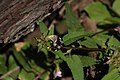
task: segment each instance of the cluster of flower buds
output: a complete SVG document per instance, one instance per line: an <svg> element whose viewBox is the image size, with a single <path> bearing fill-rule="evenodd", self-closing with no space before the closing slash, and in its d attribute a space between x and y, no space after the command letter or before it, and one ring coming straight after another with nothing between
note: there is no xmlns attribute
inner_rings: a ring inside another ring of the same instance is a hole
<svg viewBox="0 0 120 80"><path fill-rule="evenodd" d="M52 42L52 46L55 48L60 48L62 42L60 37L56 35L51 35L46 38L50 39Z"/></svg>

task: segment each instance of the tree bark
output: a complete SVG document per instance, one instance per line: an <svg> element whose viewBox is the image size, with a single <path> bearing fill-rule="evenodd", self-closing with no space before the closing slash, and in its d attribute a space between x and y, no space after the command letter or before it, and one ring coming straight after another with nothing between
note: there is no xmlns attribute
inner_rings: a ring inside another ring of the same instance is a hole
<svg viewBox="0 0 120 80"><path fill-rule="evenodd" d="M9 43L17 41L22 35L25 35L33 31L34 31L34 27L33 25L36 20L41 19L41 20L50 13L59 8L60 8L60 7L63 3L62 1L64 0L0 0L0 43Z"/></svg>

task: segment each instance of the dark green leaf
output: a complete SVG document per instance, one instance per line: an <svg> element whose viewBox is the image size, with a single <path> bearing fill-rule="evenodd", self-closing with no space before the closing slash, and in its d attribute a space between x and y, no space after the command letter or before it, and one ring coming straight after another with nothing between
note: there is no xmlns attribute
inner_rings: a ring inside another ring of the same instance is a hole
<svg viewBox="0 0 120 80"><path fill-rule="evenodd" d="M7 67L5 65L1 65L0 63L0 74L3 74L7 72Z"/></svg>
<svg viewBox="0 0 120 80"><path fill-rule="evenodd" d="M3 74L7 72L7 67L5 65L5 60L3 56L4 55L0 55L0 74Z"/></svg>
<svg viewBox="0 0 120 80"><path fill-rule="evenodd" d="M68 34L63 37L63 41L64 45L68 45L83 37L90 35L91 34L84 31L79 31L81 32L73 32L70 34Z"/></svg>
<svg viewBox="0 0 120 80"><path fill-rule="evenodd" d="M94 58L86 56L80 56L81 61L83 65L83 67L91 66L97 63L98 61Z"/></svg>
<svg viewBox="0 0 120 80"><path fill-rule="evenodd" d="M83 66L79 56L75 55L71 55L73 56L66 57L66 60L67 64L69 67L72 73L74 80L84 80L84 77Z"/></svg>
<svg viewBox="0 0 120 80"><path fill-rule="evenodd" d="M89 38L88 36L87 40L86 40L80 43L83 45L90 48L98 48L96 43L94 39L93 38Z"/></svg>
<svg viewBox="0 0 120 80"><path fill-rule="evenodd" d="M16 50L14 46L13 48L13 53L18 62L22 65L25 70L30 71L31 69L24 56L22 54L24 53L22 51L18 52Z"/></svg>
<svg viewBox="0 0 120 80"><path fill-rule="evenodd" d="M8 67L9 71L10 71L18 67L18 66L13 56L11 54L9 57L8 63ZM13 74L11 74L11 76L13 79L17 79L17 76L19 72L19 68L17 71L13 72Z"/></svg>
<svg viewBox="0 0 120 80"><path fill-rule="evenodd" d="M119 74L118 69L115 69L113 70L102 78L102 80L112 80L110 79L115 80L119 77L120 77L120 72Z"/></svg>
<svg viewBox="0 0 120 80"><path fill-rule="evenodd" d="M35 76L34 74L29 72L30 73L27 72L23 69L22 69L18 77L20 80L33 80Z"/></svg>
<svg viewBox="0 0 120 80"><path fill-rule="evenodd" d="M74 32L77 31L81 31L82 28L83 30L83 28L80 23L79 19L77 19L72 10L72 9L68 3L65 4L66 10L66 24L68 28L68 33Z"/></svg>

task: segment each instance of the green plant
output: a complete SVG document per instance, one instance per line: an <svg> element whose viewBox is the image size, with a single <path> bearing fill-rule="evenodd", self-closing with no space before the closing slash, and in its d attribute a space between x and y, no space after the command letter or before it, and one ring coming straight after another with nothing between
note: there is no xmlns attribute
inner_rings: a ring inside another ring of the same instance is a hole
<svg viewBox="0 0 120 80"><path fill-rule="evenodd" d="M55 79L58 77L62 77L62 74L64 74L64 72L62 69L63 63L67 64L66 68L69 68L71 72L74 79L75 80L85 80L86 78L84 70L84 68L94 65L100 65L98 64L106 65L106 63L109 67L108 74L107 74L101 79L104 80L110 80L111 78L115 80L119 80L120 78L119 74L120 62L120 44L119 40L120 34L120 27L118 27L120 22L120 17L119 19L118 15L113 17L110 12L105 5L99 2L93 2L93 3L89 5L85 8L85 12L86 11L90 17L90 18L97 22L98 28L99 31L95 33L89 32L85 32L83 27L77 18L74 14L69 4L65 3L66 11L66 17L65 22L67 26L68 30L67 34L66 34L62 37L59 36L54 33L54 26L53 26L48 29L46 25L43 22L39 21L37 23L39 26L40 30L42 34L40 38L36 38L37 46L37 50L33 48L30 44L26 42L24 43L24 47L19 51L18 52L14 45L13 48L13 54L10 54L8 58L8 62L7 66L5 65L6 61L3 59L3 55L0 55L0 73L2 76L1 75L0 79L9 80L13 80L17 79L24 80L38 80L36 79L48 80L48 76L51 79ZM119 14L120 14L119 10L115 8L118 7L119 0L116 0L113 5L113 10ZM89 56L83 56L90 52L95 52L98 56L98 58L93 58ZM103 27L108 24L113 25L113 24L117 26L115 27L109 28L105 31ZM93 13L93 10L95 10L95 13ZM83 52L86 51L87 53Z"/></svg>

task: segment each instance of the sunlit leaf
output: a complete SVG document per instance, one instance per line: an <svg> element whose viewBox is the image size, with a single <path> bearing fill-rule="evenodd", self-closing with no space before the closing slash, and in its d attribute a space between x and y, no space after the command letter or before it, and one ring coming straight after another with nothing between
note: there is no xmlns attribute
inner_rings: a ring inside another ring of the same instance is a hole
<svg viewBox="0 0 120 80"><path fill-rule="evenodd" d="M112 7L120 16L120 0L115 0Z"/></svg>
<svg viewBox="0 0 120 80"><path fill-rule="evenodd" d="M119 41L113 36L112 36L109 41L108 44L110 46L119 47L120 49L120 41Z"/></svg>
<svg viewBox="0 0 120 80"><path fill-rule="evenodd" d="M85 10L89 15L91 19L97 22L104 22L104 19L108 17L112 17L111 16L108 10L107 11L107 7L103 4L99 2L94 2L92 3L85 8Z"/></svg>

